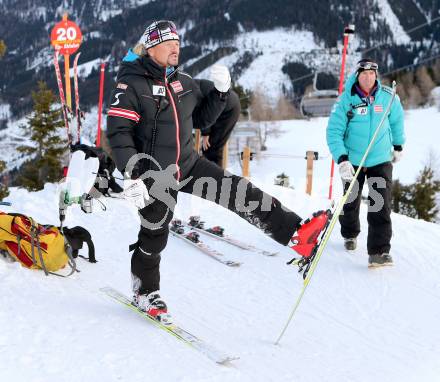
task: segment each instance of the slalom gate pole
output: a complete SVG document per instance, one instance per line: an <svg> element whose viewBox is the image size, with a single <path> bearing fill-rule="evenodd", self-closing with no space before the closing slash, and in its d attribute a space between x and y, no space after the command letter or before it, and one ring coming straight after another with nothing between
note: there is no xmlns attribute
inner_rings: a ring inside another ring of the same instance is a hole
<svg viewBox="0 0 440 382"><path fill-rule="evenodd" d="M346 57L349 39L349 35L354 34L354 25L348 25L344 30L344 45L343 49L341 66L338 92L340 96L343 92L344 78L346 62ZM329 192L328 199L332 199L333 188L334 170L334 161L332 158L331 163L330 179Z"/></svg>
<svg viewBox="0 0 440 382"><path fill-rule="evenodd" d="M74 59L73 70L74 68L74 87L75 109L75 114L77 121L77 144L81 143L80 137L81 133L81 116L79 95L78 76L78 63L79 57L82 53L80 52L78 53L77 53Z"/></svg>
<svg viewBox="0 0 440 382"><path fill-rule="evenodd" d="M96 147L100 147L101 143L100 144L101 136L101 128L102 118L103 96L104 89L105 71L105 62L101 63L100 71L100 75L99 94L98 115L97 137L96 140Z"/></svg>

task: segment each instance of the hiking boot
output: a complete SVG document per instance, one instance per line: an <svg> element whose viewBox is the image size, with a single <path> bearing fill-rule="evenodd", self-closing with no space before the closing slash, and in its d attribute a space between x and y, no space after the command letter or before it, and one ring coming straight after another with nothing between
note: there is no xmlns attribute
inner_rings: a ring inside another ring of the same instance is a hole
<svg viewBox="0 0 440 382"><path fill-rule="evenodd" d="M135 294L133 298L133 303L137 308L146 313L152 318L160 322L165 325L169 325L172 324L171 316L167 312L167 306L163 299L160 296L159 291L155 291L148 294Z"/></svg>
<svg viewBox="0 0 440 382"><path fill-rule="evenodd" d="M344 246L346 250L351 251L355 250L357 245L357 239L355 238L344 238Z"/></svg>
<svg viewBox="0 0 440 382"><path fill-rule="evenodd" d="M383 253L381 254L375 254L369 255L368 267L372 268L374 267L389 266L393 265L393 260L391 256L387 253Z"/></svg>
<svg viewBox="0 0 440 382"><path fill-rule="evenodd" d="M313 214L312 218L308 219L301 223L288 245L300 255L305 258L310 257L313 253L315 248L322 233L325 229L329 221L331 214L329 210L325 211L318 211Z"/></svg>

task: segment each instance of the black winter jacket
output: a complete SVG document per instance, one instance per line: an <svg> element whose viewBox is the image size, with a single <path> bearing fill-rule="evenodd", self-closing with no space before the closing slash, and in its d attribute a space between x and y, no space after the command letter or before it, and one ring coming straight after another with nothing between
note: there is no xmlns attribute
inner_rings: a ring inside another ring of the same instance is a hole
<svg viewBox="0 0 440 382"><path fill-rule="evenodd" d="M235 109L235 113L239 114L241 109L240 100L236 92L230 89L227 99L226 103L224 104L224 108L222 112L228 113ZM209 80L203 79L196 79L194 80L198 85L203 97L207 97L211 92L215 90L214 82ZM202 120L204 121L195 121L194 128L201 130L202 135L207 136L211 135L211 129L212 125L206 125L211 121ZM205 125L197 125L196 122L205 123Z"/></svg>
<svg viewBox="0 0 440 382"><path fill-rule="evenodd" d="M158 66L149 56L143 56L133 62L122 62L117 77L117 82L112 93L107 118L107 135L112 150L112 154L118 169L123 173L130 158L137 153L151 154L163 169L174 163L178 165L179 170L177 176L178 180L186 177L197 159L197 155L193 148L192 130L194 126L211 126L224 109L228 94L219 93L215 88L205 98L201 92L199 86L189 75L177 69L166 78L165 68ZM139 162L132 177L137 177L150 168L149 161ZM151 168L157 171L157 166L152 163Z"/></svg>

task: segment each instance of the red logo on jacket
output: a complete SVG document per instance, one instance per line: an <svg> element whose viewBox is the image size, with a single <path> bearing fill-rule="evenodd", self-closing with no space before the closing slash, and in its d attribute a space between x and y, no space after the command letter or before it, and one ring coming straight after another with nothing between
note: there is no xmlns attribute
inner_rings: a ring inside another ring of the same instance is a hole
<svg viewBox="0 0 440 382"><path fill-rule="evenodd" d="M170 84L173 89L174 93L178 93L184 90L183 89L181 82L177 80L178 81L171 82Z"/></svg>
<svg viewBox="0 0 440 382"><path fill-rule="evenodd" d="M374 112L377 113L382 113L383 111L383 106L380 104L376 104L378 105L374 105Z"/></svg>

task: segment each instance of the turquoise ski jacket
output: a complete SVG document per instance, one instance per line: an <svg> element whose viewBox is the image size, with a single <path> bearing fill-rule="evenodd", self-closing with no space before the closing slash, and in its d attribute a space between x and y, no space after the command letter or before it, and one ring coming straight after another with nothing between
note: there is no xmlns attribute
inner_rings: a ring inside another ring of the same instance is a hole
<svg viewBox="0 0 440 382"><path fill-rule="evenodd" d="M354 86L357 80L355 73L349 79L345 85L345 89L333 107L329 120L326 133L328 147L336 164L343 154L348 156L348 160L354 165L359 165L363 156L380 121L387 108L392 96L392 88L382 85L377 79L377 89L372 104L369 99L360 97ZM404 124L404 112L399 98L396 94L388 116L385 120L367 157L363 167L370 167L392 160L393 146L401 146L405 143Z"/></svg>

